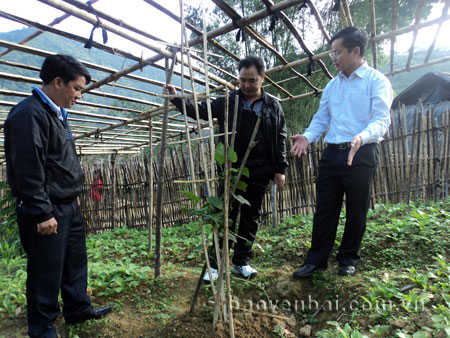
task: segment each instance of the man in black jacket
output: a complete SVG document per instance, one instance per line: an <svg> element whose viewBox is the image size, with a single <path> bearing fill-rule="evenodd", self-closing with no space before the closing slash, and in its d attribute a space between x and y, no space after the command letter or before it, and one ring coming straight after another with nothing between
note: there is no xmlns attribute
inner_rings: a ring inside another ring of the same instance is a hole
<svg viewBox="0 0 450 338"><path fill-rule="evenodd" d="M239 75L239 90L230 92L228 115L228 124L232 130L236 98L239 95L239 103L236 130L235 150L238 156L238 160L235 166L239 166L245 154L258 117L261 116L262 120L256 137L257 143L250 153L246 166L250 172L250 178L245 180L248 185L245 192L238 192L249 201L250 206L243 204L241 208L237 241L234 246L233 264L232 273L247 278L255 276L258 272L249 265L252 254L252 247L258 228L257 221L265 191L270 180L279 188L283 187L285 179L285 170L287 166L285 141L287 136L284 113L278 101L263 90L262 85L265 76L263 61L257 56L248 56L241 60L238 67ZM217 118L220 133L224 133L225 111L225 98L221 97L211 102L211 109L212 117ZM237 203L233 203L230 215L232 222L231 231L234 231L239 208ZM185 99L187 115L196 119L195 107L192 101ZM199 117L208 121L207 104L204 102L198 105ZM171 102L182 112L182 99L174 97ZM164 94L177 95L173 86L167 85ZM215 280L218 274L216 262L212 261L212 275ZM205 281L209 281L209 274L205 274Z"/></svg>
<svg viewBox="0 0 450 338"><path fill-rule="evenodd" d="M90 319L96 319L111 311L111 306L94 309L87 294L87 260L85 240L85 225L80 211L78 197L82 189L82 170L75 151L74 141L68 124L66 108L70 108L81 96L81 91L92 79L85 66L70 56L62 55L53 55L46 58L41 68L40 77L44 83L41 89L33 87L33 94L15 106L8 115L5 124L5 150L8 180L13 196L17 197L16 210L21 241L28 258L26 290L27 302L28 334L32 337L58 337L53 324L60 312L58 297L60 289L63 302L63 314L68 325Z"/></svg>

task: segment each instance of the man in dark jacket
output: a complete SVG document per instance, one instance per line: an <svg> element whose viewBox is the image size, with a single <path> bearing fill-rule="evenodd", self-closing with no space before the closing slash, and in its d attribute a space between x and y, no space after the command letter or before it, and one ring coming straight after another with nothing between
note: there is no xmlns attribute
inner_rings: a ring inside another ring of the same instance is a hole
<svg viewBox="0 0 450 338"><path fill-rule="evenodd" d="M63 55L53 55L46 58L41 68L40 77L43 82L42 88L34 88L32 95L15 106L8 115L5 124L5 148L8 182L16 199L16 211L21 241L28 258L26 291L27 301L28 333L31 337L58 337L53 324L60 312L58 297L60 289L63 302L63 314L67 323L71 324L90 319L96 319L111 311L111 306L94 309L87 294L87 260L85 240L85 227L80 210L78 197L82 189L82 170L76 154L74 142L67 119L67 113L64 108L70 108L81 96L81 91L91 80L89 72L80 62L69 56Z"/></svg>
<svg viewBox="0 0 450 338"><path fill-rule="evenodd" d="M235 150L238 156L237 167L241 163L246 151L258 117L261 116L262 120L256 137L257 143L250 153L246 166L250 172L250 179L244 179L248 185L246 191L239 193L250 202L250 206L243 204L240 209L240 216L237 240L234 246L233 264L232 273L247 278L255 276L258 272L249 265L252 254L252 244L255 238L258 227L257 221L265 191L270 180L279 188L283 187L285 179L285 170L287 166L285 141L287 136L284 113L278 101L263 90L262 85L265 76L263 62L258 56L248 56L241 60L238 67L239 73L239 89L230 93L228 115L228 124L232 130L236 98L239 95L239 103L236 130ZM211 109L212 117L217 118L220 133L224 132L226 98L221 97L211 102ZM234 203L231 210L230 217L233 223L230 229L234 231L239 209L238 204ZM185 99L187 115L196 119L195 107L192 101ZM204 102L198 105L199 117L204 120L208 120L207 104ZM182 99L174 97L171 102L182 112ZM173 86L169 85L164 90L165 94L175 95L176 91ZM218 274L216 264L213 260L211 274L215 280ZM205 281L209 281L209 274L205 274Z"/></svg>

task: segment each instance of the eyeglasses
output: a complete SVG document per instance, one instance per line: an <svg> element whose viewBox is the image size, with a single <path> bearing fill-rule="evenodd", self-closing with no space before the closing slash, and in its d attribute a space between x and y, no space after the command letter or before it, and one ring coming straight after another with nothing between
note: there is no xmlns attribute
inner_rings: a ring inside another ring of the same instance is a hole
<svg viewBox="0 0 450 338"><path fill-rule="evenodd" d="M344 51L345 50L334 50L336 51L331 51L329 55L330 55L331 58L336 58L340 56ZM353 49L353 48L349 49L348 50L349 54Z"/></svg>

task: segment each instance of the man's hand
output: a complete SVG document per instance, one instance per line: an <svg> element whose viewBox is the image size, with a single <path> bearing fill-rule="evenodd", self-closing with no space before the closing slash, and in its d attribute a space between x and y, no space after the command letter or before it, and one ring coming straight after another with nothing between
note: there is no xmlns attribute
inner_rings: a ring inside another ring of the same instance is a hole
<svg viewBox="0 0 450 338"><path fill-rule="evenodd" d="M49 235L53 233L56 234L57 232L57 222L55 218L53 216L52 218L44 222L38 223L37 226L38 233L42 235Z"/></svg>
<svg viewBox="0 0 450 338"><path fill-rule="evenodd" d="M285 181L285 175L280 173L276 173L274 176L273 180L273 184L277 186L277 190L279 190L284 187Z"/></svg>
<svg viewBox="0 0 450 338"><path fill-rule="evenodd" d="M291 153L295 156L300 157L307 154L307 148L309 144L309 141L303 135L297 134L298 135L290 136L290 139L295 141L295 142L291 149Z"/></svg>
<svg viewBox="0 0 450 338"><path fill-rule="evenodd" d="M163 89L163 94L168 95L172 95L169 97L169 101L173 99L177 93L176 92L175 87L170 84L166 84L166 85Z"/></svg>
<svg viewBox="0 0 450 338"><path fill-rule="evenodd" d="M354 136L351 142L351 148L348 156L348 160L347 162L348 166L351 166L352 164L353 159L356 153L359 149L362 144L362 139L360 135L355 135L357 136Z"/></svg>

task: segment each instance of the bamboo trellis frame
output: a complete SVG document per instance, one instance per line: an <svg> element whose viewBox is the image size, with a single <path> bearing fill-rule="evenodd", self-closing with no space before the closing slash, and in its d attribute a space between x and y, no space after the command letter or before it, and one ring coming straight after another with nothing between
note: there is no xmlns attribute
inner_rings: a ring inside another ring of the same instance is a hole
<svg viewBox="0 0 450 338"><path fill-rule="evenodd" d="M151 110L131 109L124 106L113 106L109 104L100 104L87 100L80 104L84 109L76 110L72 119L79 150L81 155L96 155L109 148L115 149L115 153L137 153L148 146L143 137L133 135L136 129L148 134L150 117L157 123L162 111L161 102L163 95L114 82L123 78L162 87L164 83L131 73L136 70L151 66L160 69L164 67L156 63L163 56L170 57L173 52L161 48L158 44L171 45L162 39L121 21L105 13L97 11L102 24L107 29L156 52L156 56L144 60L138 56L94 42L94 48L137 62L132 66L119 71L93 64L85 63L90 68L107 73L106 77L95 82L87 88L86 94L105 97L123 103L127 102L157 107ZM386 39L391 39L391 68L388 76L438 63L450 61L448 57L430 61L430 56L442 23L450 19L448 12L449 1L446 1L441 17L427 22L420 22L423 1L418 4L414 25L396 29L397 0L393 0L392 23L392 32L376 35L375 27L370 41L372 45ZM186 26L200 36L188 42L190 47L203 42L203 32L209 44L216 46L228 56L236 61L239 57L213 39L218 36L231 31L237 27L244 28L254 38L265 47L271 49L273 53L277 53L269 43L252 29L250 24L271 15L267 10L261 10L242 18L235 12L231 12L221 0L213 1L234 18L234 24L229 24L209 32L204 32L190 24ZM75 16L92 24L96 23L97 19L86 4L76 0L39 0L47 5L63 10L66 14L57 18L47 26L0 11L0 16L37 28L42 32L57 34L68 39L85 43L87 39L53 27L69 16ZM422 64L411 65L414 48L414 38L410 50L405 68L394 70L393 65L394 38L412 31L415 37L422 28L438 24L438 31L428 49L427 56ZM327 78L331 76L320 59L328 57L328 51L314 56L304 43L301 36L289 22L282 11L303 2L299 0L284 0L274 5L270 0L264 0L264 5L271 6L271 12L279 12L282 19L294 35L302 48L311 57L289 63L283 60L283 55L276 54L284 64L267 70L267 75L286 70L293 71L297 76L307 79L293 68L307 63L317 60ZM17 44L5 41L0 42L1 46L7 48L0 58L12 51L37 55L44 57L53 52L35 49L24 46L38 34L35 34ZM313 91L306 93L290 93L284 89L282 83L268 82L281 93L280 103L307 97L322 91L311 83ZM211 66L204 57L195 56L189 51L198 62L206 64L204 68L194 66L194 82L204 85L204 69L210 67L222 72L219 67ZM313 1L308 1L307 5L311 10L325 39L329 42L329 35ZM2 72L0 78L10 81L21 81L38 85L37 79L17 76ZM210 87L220 91L226 85L231 89L235 86L211 74ZM149 4L180 23L180 16L172 13L153 0L144 0ZM93 89L106 87L125 89L131 93L125 97L103 90L99 92ZM181 120L174 124L180 125L169 131L169 138L187 134ZM16 69L23 68L38 71L38 68L0 59L1 63ZM349 25L353 22L347 1L343 1L340 7ZM119 124L111 121L120 119L109 117L111 111L128 114ZM1 95L7 95L15 98L14 103L26 93L2 91ZM96 114L92 120L85 119L90 116L86 109L95 108L105 112ZM155 42L149 42L131 35L127 31L134 32ZM153 135L156 142L160 141L157 127L154 124ZM12 102L1 101L1 106L11 107ZM368 13L375 10L373 1ZM139 95L148 98L143 100L137 97ZM182 75L176 69L173 74ZM114 153L112 149L104 153ZM188 79L190 74L183 74ZM76 118L77 113L83 118ZM98 135L103 135L99 142ZM132 119L129 114L136 115ZM190 90L184 89L189 94Z"/></svg>

